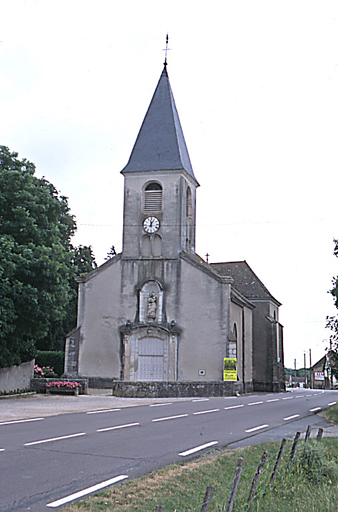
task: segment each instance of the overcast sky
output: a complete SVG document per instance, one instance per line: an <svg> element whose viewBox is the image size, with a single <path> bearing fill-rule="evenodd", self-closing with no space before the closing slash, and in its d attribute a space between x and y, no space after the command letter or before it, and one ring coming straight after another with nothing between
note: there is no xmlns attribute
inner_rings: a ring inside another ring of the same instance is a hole
<svg viewBox="0 0 338 512"><path fill-rule="evenodd" d="M44 176L69 198L69 205L77 220L78 230L73 243L92 246L98 263L102 263L112 244L119 252L122 248L123 177L119 172L126 164L163 67L165 36L169 32L168 72L195 174L200 184L197 199L197 251L203 258L208 251L210 262L246 260L271 293L281 302L280 320L284 326L285 362L287 367L303 366L305 352L312 348L312 364L323 355L330 334L325 328L325 316L336 313L331 296L327 293L333 276L338 274L338 261L333 255L333 238L338 238L337 187L338 93L338 2L334 0L178 0L165 1L135 0L0 0L0 142L37 165L37 176Z"/></svg>

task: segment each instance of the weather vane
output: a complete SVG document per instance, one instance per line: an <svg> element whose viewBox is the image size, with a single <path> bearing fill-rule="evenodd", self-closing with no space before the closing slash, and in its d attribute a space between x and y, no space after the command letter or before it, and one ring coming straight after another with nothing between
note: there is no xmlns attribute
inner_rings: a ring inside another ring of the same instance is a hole
<svg viewBox="0 0 338 512"><path fill-rule="evenodd" d="M166 48L162 51L165 51L165 58L164 65L166 68L167 64L167 54L170 49L168 48L168 44L169 38L167 33L166 35Z"/></svg>

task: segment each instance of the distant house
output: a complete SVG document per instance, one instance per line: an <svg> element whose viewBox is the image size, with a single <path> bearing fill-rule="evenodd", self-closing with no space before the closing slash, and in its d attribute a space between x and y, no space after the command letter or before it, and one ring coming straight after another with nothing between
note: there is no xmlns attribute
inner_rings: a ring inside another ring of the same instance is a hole
<svg viewBox="0 0 338 512"><path fill-rule="evenodd" d="M316 363L312 366L310 370L311 374L311 384L314 389L332 389L336 388L338 384L337 380L333 374L331 376L330 365L330 359L328 354L326 354Z"/></svg>

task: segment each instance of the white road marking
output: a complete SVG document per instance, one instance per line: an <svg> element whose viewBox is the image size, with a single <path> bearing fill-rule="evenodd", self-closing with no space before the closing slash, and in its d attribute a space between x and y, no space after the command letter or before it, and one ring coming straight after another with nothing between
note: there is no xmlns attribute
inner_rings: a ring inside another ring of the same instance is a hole
<svg viewBox="0 0 338 512"><path fill-rule="evenodd" d="M283 400L286 400L293 399L293 397L287 397L283 398Z"/></svg>
<svg viewBox="0 0 338 512"><path fill-rule="evenodd" d="M317 407L309 410L311 411L309 412L315 412L313 411L321 410L321 407Z"/></svg>
<svg viewBox="0 0 338 512"><path fill-rule="evenodd" d="M193 415L197 415L210 413L217 412L220 410L218 409L215 409L211 410L201 411L193 413Z"/></svg>
<svg viewBox="0 0 338 512"><path fill-rule="evenodd" d="M245 430L246 433L248 433L261 429L265 428L269 426L268 424L263 424L265 425L259 425L261 426L254 427L250 429Z"/></svg>
<svg viewBox="0 0 338 512"><path fill-rule="evenodd" d="M33 418L33 419L15 420L11 421L3 422L0 423L0 427L2 425L7 425L21 423L29 422L38 421L44 420L46 418Z"/></svg>
<svg viewBox="0 0 338 512"><path fill-rule="evenodd" d="M189 450L177 454L183 457L187 456L193 453L195 453L211 446L218 444L218 441L212 441L214 442L210 442L203 445L198 446Z"/></svg>
<svg viewBox="0 0 338 512"><path fill-rule="evenodd" d="M191 401L193 402L200 402L209 401L209 399L207 398L203 398L199 399L195 399Z"/></svg>
<svg viewBox="0 0 338 512"><path fill-rule="evenodd" d="M87 414L97 414L111 412L119 411L122 409L118 408L114 408L116 409L109 409L103 410L91 411L85 413Z"/></svg>
<svg viewBox="0 0 338 512"><path fill-rule="evenodd" d="M225 407L224 409L226 410L240 408L245 406L242 404L241 405L237 405Z"/></svg>
<svg viewBox="0 0 338 512"><path fill-rule="evenodd" d="M284 421L290 420L295 418L300 416L298 415L300 414L296 414L288 417L283 418Z"/></svg>
<svg viewBox="0 0 338 512"><path fill-rule="evenodd" d="M46 439L28 443L25 443L24 446L29 446L51 442L61 440L68 439L85 435L87 434L83 433L79 433L63 436L54 438Z"/></svg>
<svg viewBox="0 0 338 512"><path fill-rule="evenodd" d="M99 429L98 428L97 432L102 432L119 429L135 426L137 426L140 424L138 423L130 423L132 424L127 424L110 427Z"/></svg>
<svg viewBox="0 0 338 512"><path fill-rule="evenodd" d="M294 398L302 398L305 396L303 395L298 395Z"/></svg>
<svg viewBox="0 0 338 512"><path fill-rule="evenodd" d="M258 405L256 404L261 404L264 402L262 401L257 401L259 402L250 403L246 404L249 406Z"/></svg>
<svg viewBox="0 0 338 512"><path fill-rule="evenodd" d="M0 449L0 452L5 451L5 449Z"/></svg>
<svg viewBox="0 0 338 512"><path fill-rule="evenodd" d="M116 483L127 478L127 475L121 475L100 483L91 487L87 488L83 490L65 497L53 502L46 505L48 507L55 508L87 495L108 486Z"/></svg>
<svg viewBox="0 0 338 512"><path fill-rule="evenodd" d="M279 399L269 399L271 400L267 400L267 403L279 401Z"/></svg>
<svg viewBox="0 0 338 512"><path fill-rule="evenodd" d="M152 422L158 422L168 420L180 418L189 416L187 415L189 414L181 414L183 415L179 415L167 417L160 418L154 419L153 418Z"/></svg>
<svg viewBox="0 0 338 512"><path fill-rule="evenodd" d="M157 407L169 405L172 405L172 403L160 403L158 404L151 404L150 407Z"/></svg>
<svg viewBox="0 0 338 512"><path fill-rule="evenodd" d="M330 406L337 404L336 403L338 402L332 402L327 405Z"/></svg>

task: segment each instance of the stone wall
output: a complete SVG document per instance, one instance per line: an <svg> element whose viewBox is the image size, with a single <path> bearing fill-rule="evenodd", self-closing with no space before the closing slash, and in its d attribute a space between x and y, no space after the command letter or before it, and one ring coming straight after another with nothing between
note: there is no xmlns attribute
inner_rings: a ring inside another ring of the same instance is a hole
<svg viewBox="0 0 338 512"><path fill-rule="evenodd" d="M112 394L115 396L134 398L153 397L151 398L172 397L199 397L222 396L232 396L238 393L243 393L243 385L239 382L221 382L223 381L199 382L133 382L111 381Z"/></svg>
<svg viewBox="0 0 338 512"><path fill-rule="evenodd" d="M30 381L34 374L34 366L35 360L32 361L24 363L18 366L14 366L7 368L0 369L0 392L9 392L19 390L30 389Z"/></svg>

